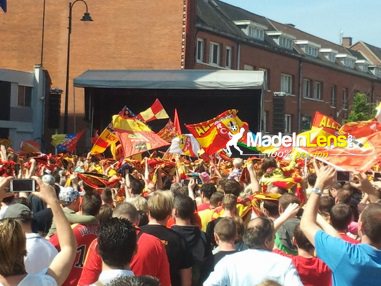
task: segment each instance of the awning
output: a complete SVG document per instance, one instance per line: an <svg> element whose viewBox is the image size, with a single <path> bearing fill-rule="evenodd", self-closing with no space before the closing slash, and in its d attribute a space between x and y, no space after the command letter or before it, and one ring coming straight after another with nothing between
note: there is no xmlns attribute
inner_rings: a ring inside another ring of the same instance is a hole
<svg viewBox="0 0 381 286"><path fill-rule="evenodd" d="M74 87L106 88L153 89L245 89L262 89L264 75L264 71L228 70L89 70L74 79Z"/></svg>

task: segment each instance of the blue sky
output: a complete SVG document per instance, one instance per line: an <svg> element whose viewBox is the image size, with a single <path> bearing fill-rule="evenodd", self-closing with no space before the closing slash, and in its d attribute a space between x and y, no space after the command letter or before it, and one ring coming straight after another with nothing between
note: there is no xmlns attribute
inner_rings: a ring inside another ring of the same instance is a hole
<svg viewBox="0 0 381 286"><path fill-rule="evenodd" d="M355 44L359 40L381 48L381 0L221 0L227 3L237 6L282 23L293 23L298 29L339 44L340 34L342 31L344 36L352 37Z"/></svg>

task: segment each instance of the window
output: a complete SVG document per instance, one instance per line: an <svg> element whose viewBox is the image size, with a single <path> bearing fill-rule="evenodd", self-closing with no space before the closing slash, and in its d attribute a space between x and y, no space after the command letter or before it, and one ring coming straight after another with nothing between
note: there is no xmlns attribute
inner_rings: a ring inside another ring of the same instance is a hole
<svg viewBox="0 0 381 286"><path fill-rule="evenodd" d="M205 40L197 38L199 39L197 39L196 56L196 61L199 62L203 62L204 60L204 41Z"/></svg>
<svg viewBox="0 0 381 286"><path fill-rule="evenodd" d="M219 65L220 63L220 45L216 43L211 42L210 44L209 61L210 64Z"/></svg>
<svg viewBox="0 0 381 286"><path fill-rule="evenodd" d="M348 109L349 104L348 103L348 89L344 88L346 89L343 89L342 101L343 103L343 109L346 109L344 110Z"/></svg>
<svg viewBox="0 0 381 286"><path fill-rule="evenodd" d="M302 115L301 121L301 126L302 130L310 130L311 128L311 120L312 120L311 116L307 115Z"/></svg>
<svg viewBox="0 0 381 286"><path fill-rule="evenodd" d="M307 98L311 98L312 94L311 96L311 80L309 79L303 79L303 96Z"/></svg>
<svg viewBox="0 0 381 286"><path fill-rule="evenodd" d="M281 92L286 92L284 93L292 94L292 76L287 74L281 74Z"/></svg>
<svg viewBox="0 0 381 286"><path fill-rule="evenodd" d="M337 92L335 84L331 89L331 98L330 105L334 107L338 106L337 105L337 94L336 94Z"/></svg>
<svg viewBox="0 0 381 286"><path fill-rule="evenodd" d="M18 106L22 106L29 107L31 106L32 88L30 87L22 86L18 86Z"/></svg>
<svg viewBox="0 0 381 286"><path fill-rule="evenodd" d="M279 37L279 45L284 48L291 50L293 47L293 40L289 38L284 37L280 36L282 37Z"/></svg>
<svg viewBox="0 0 381 286"><path fill-rule="evenodd" d="M322 100L322 86L323 88L322 82L316 81L314 83L314 99L321 100Z"/></svg>
<svg viewBox="0 0 381 286"><path fill-rule="evenodd" d="M231 64L232 52L232 48L230 47L226 47L225 60L225 67L230 68L231 68Z"/></svg>
<svg viewBox="0 0 381 286"><path fill-rule="evenodd" d="M250 26L248 28L248 36L256 39L261 40L263 41L264 39L264 30L261 29L256 27Z"/></svg>
<svg viewBox="0 0 381 286"><path fill-rule="evenodd" d="M304 50L306 54L311 56L313 57L317 57L318 55L318 48L310 46L311 45L306 45L304 48Z"/></svg>
<svg viewBox="0 0 381 286"><path fill-rule="evenodd" d="M285 119L284 130L285 133L291 133L292 129L292 115L290 114L285 114L285 118L283 119Z"/></svg>

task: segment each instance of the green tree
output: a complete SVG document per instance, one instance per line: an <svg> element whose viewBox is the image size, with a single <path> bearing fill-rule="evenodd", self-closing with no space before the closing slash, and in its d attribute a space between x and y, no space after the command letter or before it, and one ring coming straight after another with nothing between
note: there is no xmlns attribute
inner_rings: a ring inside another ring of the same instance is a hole
<svg viewBox="0 0 381 286"><path fill-rule="evenodd" d="M346 121L348 122L359 121L364 121L372 119L375 116L376 112L374 104L370 103L366 94L359 92L357 92L354 96L353 101L349 115Z"/></svg>

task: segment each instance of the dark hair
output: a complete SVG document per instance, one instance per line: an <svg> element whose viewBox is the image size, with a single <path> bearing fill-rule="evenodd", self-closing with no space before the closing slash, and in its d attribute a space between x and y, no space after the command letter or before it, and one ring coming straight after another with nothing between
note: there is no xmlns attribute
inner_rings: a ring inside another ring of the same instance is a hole
<svg viewBox="0 0 381 286"><path fill-rule="evenodd" d="M327 213L329 213L334 205L335 205L335 201L334 201L333 197L329 196L321 196L319 200L320 201L319 206L319 211Z"/></svg>
<svg viewBox="0 0 381 286"><path fill-rule="evenodd" d="M100 225L102 224L112 217L113 212L113 208L109 205L107 204L105 204L101 206L98 214L97 217L98 220Z"/></svg>
<svg viewBox="0 0 381 286"><path fill-rule="evenodd" d="M82 197L82 201L81 206L83 214L88 215L96 216L99 212L102 202L101 198L99 194L95 192L90 192L92 193L87 193Z"/></svg>
<svg viewBox="0 0 381 286"><path fill-rule="evenodd" d="M188 196L179 194L175 196L174 201L174 208L176 211L176 216L182 219L192 219L194 215L195 207L194 201Z"/></svg>
<svg viewBox="0 0 381 286"><path fill-rule="evenodd" d="M300 248L307 251L314 249L314 247L302 231L300 227L300 224L297 224L294 230L294 238L297 245Z"/></svg>
<svg viewBox="0 0 381 286"><path fill-rule="evenodd" d="M214 207L218 207L219 203L222 203L224 196L225 195L221 192L219 191L215 191L217 192L213 193L210 199L210 205Z"/></svg>
<svg viewBox="0 0 381 286"><path fill-rule="evenodd" d="M238 197L242 191L243 189L240 183L233 179L227 179L223 185L223 190L225 194L232 194Z"/></svg>
<svg viewBox="0 0 381 286"><path fill-rule="evenodd" d="M110 219L100 227L98 238L98 250L99 254L104 262L108 265L112 267L116 267L120 269L124 269L127 264L129 264L136 250L136 246L137 240L136 230L128 220L114 217Z"/></svg>
<svg viewBox="0 0 381 286"><path fill-rule="evenodd" d="M112 193L111 189L107 188L103 189L103 190L101 194L101 198L104 203L113 204L113 200Z"/></svg>
<svg viewBox="0 0 381 286"><path fill-rule="evenodd" d="M122 217L128 220L132 223L133 223L138 219L139 215L139 214L136 208L133 204L126 202L125 202L116 206L116 207L113 211L113 217Z"/></svg>
<svg viewBox="0 0 381 286"><path fill-rule="evenodd" d="M267 211L268 215L272 217L276 217L279 216L279 201L269 200L264 200L263 203L263 208Z"/></svg>
<svg viewBox="0 0 381 286"><path fill-rule="evenodd" d="M251 249L266 249L266 242L274 239L274 229L273 222L269 218L265 217L258 217L249 222L248 227L243 237L244 243Z"/></svg>
<svg viewBox="0 0 381 286"><path fill-rule="evenodd" d="M137 194L141 194L144 188L144 183L140 180L135 179L135 178L130 175L129 174L130 178L130 183L131 193L137 195Z"/></svg>
<svg viewBox="0 0 381 286"><path fill-rule="evenodd" d="M314 186L316 181L317 177L316 173L310 173L307 177L307 181L310 186Z"/></svg>
<svg viewBox="0 0 381 286"><path fill-rule="evenodd" d="M209 201L213 193L215 193L217 190L214 184L210 183L207 183L202 185L200 191L204 196L205 197L206 197Z"/></svg>
<svg viewBox="0 0 381 286"><path fill-rule="evenodd" d="M337 194L336 198L338 203L343 203L348 204L350 203L353 192L352 190L344 185L343 187L337 190Z"/></svg>
<svg viewBox="0 0 381 286"><path fill-rule="evenodd" d="M300 205L300 201L295 195L288 193L284 193L279 199L279 205L283 211L287 208L288 205L292 203L296 203Z"/></svg>
<svg viewBox="0 0 381 286"><path fill-rule="evenodd" d="M350 206L346 204L341 203L337 203L339 204L334 205L331 210L330 213L330 218L332 226L337 230L341 231L342 230L346 230L351 221L353 217L353 214Z"/></svg>
<svg viewBox="0 0 381 286"><path fill-rule="evenodd" d="M361 214L360 219L362 223L362 230L365 235L369 238L372 243L381 243L381 204L377 203L373 203L368 205Z"/></svg>
<svg viewBox="0 0 381 286"><path fill-rule="evenodd" d="M230 241L234 241L237 235L237 226L235 221L231 218L221 218L217 223L214 228L214 233L216 233L221 241L227 242Z"/></svg>
<svg viewBox="0 0 381 286"><path fill-rule="evenodd" d="M259 175L261 176L265 174L267 169L270 168L277 168L278 166L276 161L275 158L271 157L267 157L269 158L264 158L261 166L260 173Z"/></svg>
<svg viewBox="0 0 381 286"><path fill-rule="evenodd" d="M160 286L160 282L157 278L152 276L145 275L143 276L121 276L115 279L108 283L107 282L107 286Z"/></svg>

